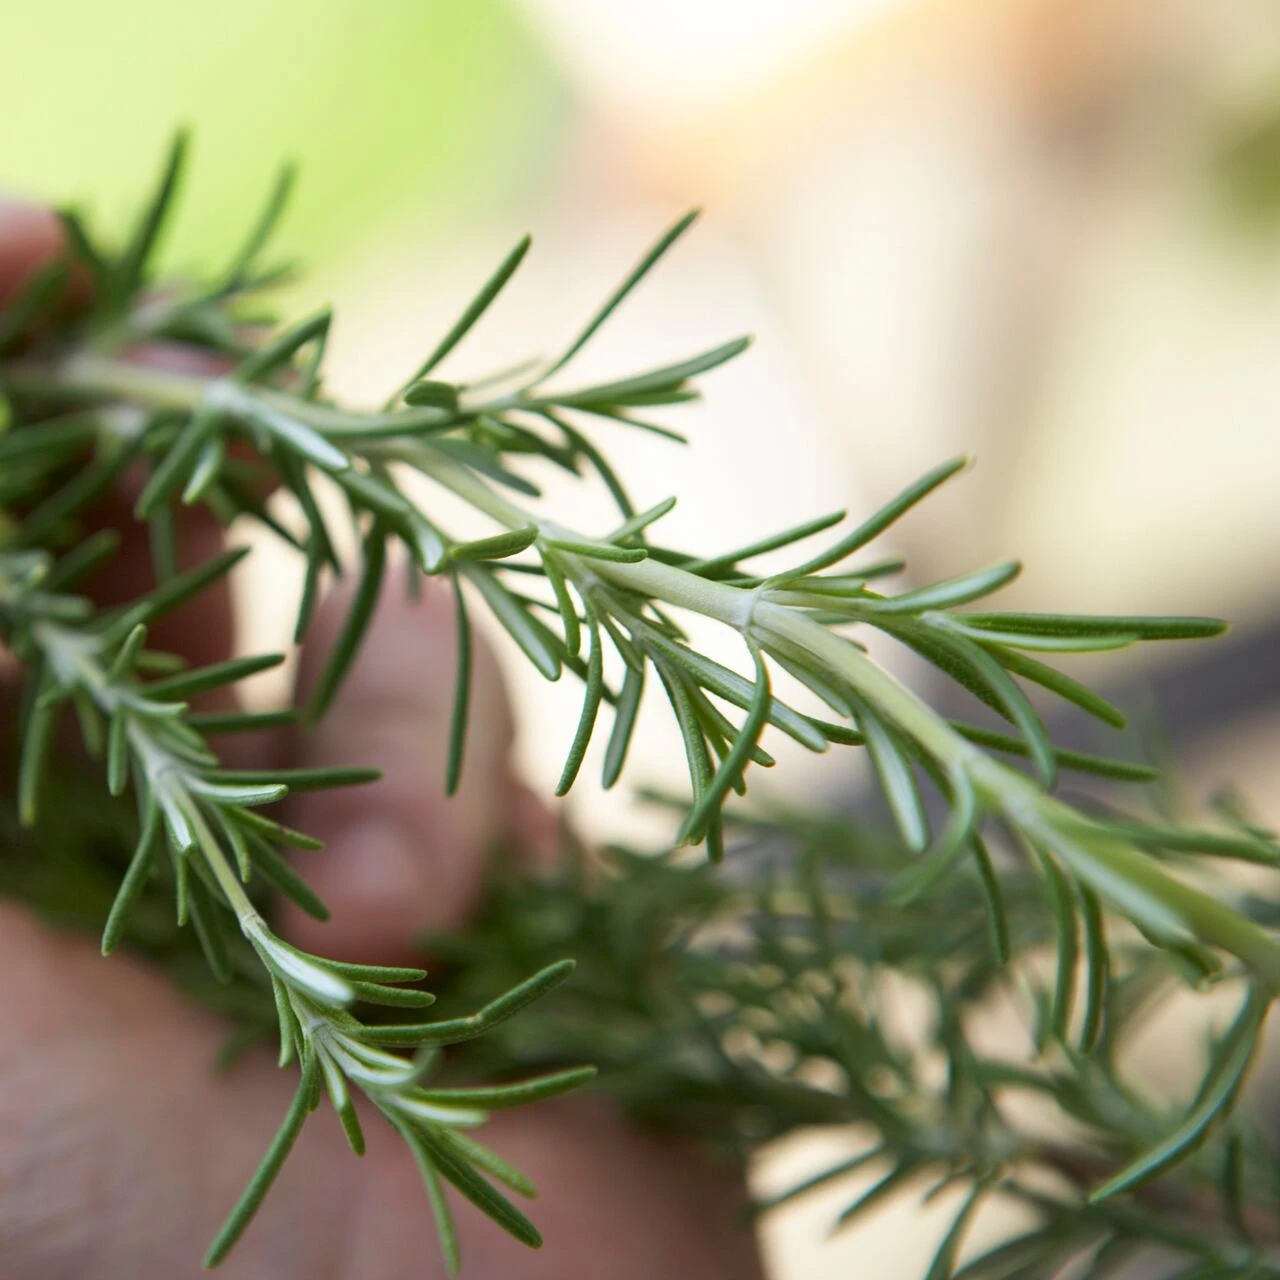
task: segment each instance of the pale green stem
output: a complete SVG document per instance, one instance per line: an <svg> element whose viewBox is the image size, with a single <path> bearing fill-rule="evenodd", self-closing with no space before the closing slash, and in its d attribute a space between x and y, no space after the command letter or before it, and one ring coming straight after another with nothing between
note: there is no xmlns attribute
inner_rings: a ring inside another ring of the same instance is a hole
<svg viewBox="0 0 1280 1280"><path fill-rule="evenodd" d="M157 793L167 788L179 791L188 802L183 812L195 832L200 850L246 934L266 925L245 892L190 792L187 767L148 732L145 723L121 707L121 700L97 655L97 639L53 623L39 623L31 629L61 683L84 689L105 715L127 714L130 746L145 772L149 786Z"/></svg>

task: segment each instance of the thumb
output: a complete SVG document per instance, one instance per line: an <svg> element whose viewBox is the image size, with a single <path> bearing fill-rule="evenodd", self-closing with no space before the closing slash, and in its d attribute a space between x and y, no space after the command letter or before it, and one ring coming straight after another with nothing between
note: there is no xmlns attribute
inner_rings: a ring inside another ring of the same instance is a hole
<svg viewBox="0 0 1280 1280"><path fill-rule="evenodd" d="M424 582L417 599L409 598L402 575L391 574L359 653L333 705L318 726L294 739L289 764L303 768L354 764L379 768L384 776L371 786L301 793L287 800L285 820L326 842L325 851L299 854L298 868L333 913L331 922L317 922L286 902L279 923L283 933L305 949L373 963L403 962L414 950L414 939L423 929L456 926L474 909L482 889L487 853L511 832L517 810L528 808L509 771L513 720L496 662L487 647L477 643L472 666L469 723L462 780L456 796L445 797L444 782L457 650L453 596L438 582ZM305 699L339 633L350 604L349 589L336 590L317 615L301 661L298 692Z"/></svg>

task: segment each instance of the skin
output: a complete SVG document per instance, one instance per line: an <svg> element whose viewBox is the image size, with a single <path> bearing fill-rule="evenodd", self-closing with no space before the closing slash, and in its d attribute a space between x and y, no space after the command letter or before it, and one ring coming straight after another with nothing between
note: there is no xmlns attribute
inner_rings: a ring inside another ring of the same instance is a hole
<svg viewBox="0 0 1280 1280"><path fill-rule="evenodd" d="M295 1073L278 1071L265 1050L219 1078L209 1068L225 1030L216 1019L183 1003L167 983L125 953L104 961L93 941L52 932L14 904L0 903L0 1271L11 1280L171 1280L200 1274L199 1257L259 1159L290 1102ZM327 925L284 913L279 930L298 945L337 957L387 963L415 963L413 938L423 927L462 924L482 891L483 853L498 838L513 841L534 858L553 856L556 823L511 771L511 712L492 655L478 652L467 766L459 796L446 803L441 786L455 643L450 601L429 583L416 604L389 588L351 677L322 727L303 738L281 737L233 757L256 767L359 763L381 767L386 777L373 787L292 799L282 817L328 841L325 853L305 855L304 872L334 913ZM483 1135L543 1190L530 1212L548 1241L541 1251L528 1251L454 1197L468 1280L684 1277L754 1280L762 1274L753 1238L743 1224L744 1188L685 1147L639 1132L599 1099L583 1096L496 1116ZM330 1108L312 1117L258 1217L221 1270L228 1277L283 1280L377 1280L443 1276L427 1202L409 1153L378 1116L363 1115L370 1149L362 1162L351 1156ZM33 268L60 248L59 224L40 207L0 203L0 307ZM233 623L227 595L211 591L158 627L152 642L203 664L229 654ZM127 533L121 554L92 592L103 603L132 597L150 585L146 548L126 523L128 494L120 494L99 515ZM299 668L303 692L337 631L344 601L330 599L321 611ZM217 550L214 524L196 516L181 531L182 559L194 563ZM144 356L174 362L174 352Z"/></svg>

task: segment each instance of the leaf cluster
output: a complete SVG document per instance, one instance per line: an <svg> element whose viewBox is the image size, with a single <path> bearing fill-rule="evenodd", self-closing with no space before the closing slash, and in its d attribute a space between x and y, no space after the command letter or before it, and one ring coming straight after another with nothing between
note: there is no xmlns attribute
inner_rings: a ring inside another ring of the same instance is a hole
<svg viewBox="0 0 1280 1280"><path fill-rule="evenodd" d="M427 940L454 968L442 975L445 1001L475 1002L510 973L555 953L577 960L577 979L521 1019L469 1047L452 1070L553 1069L565 1059L587 1057L601 1067L600 1086L644 1123L697 1138L744 1167L776 1139L821 1128L844 1135L849 1154L757 1201L762 1215L816 1192L846 1197L831 1226L842 1232L889 1198L957 1195L956 1212L925 1275L987 1280L1060 1274L1121 1276L1140 1258L1165 1266L1160 1275L1241 1277L1277 1274L1276 1157L1240 1087L1260 1042L1268 996L1237 969L1204 971L1144 939L1111 912L1099 911L1079 952L1065 950L1035 860L1002 856L998 868L1006 932L1001 944L991 938L987 887L973 864L955 866L941 892L902 902L901 839L844 817L777 811L730 822L732 875L680 858L612 849L602 863L577 854L555 873L535 875L512 864L496 875L482 916L464 931ZM1191 1097L1172 1104L1136 1075L1132 1045L1161 1010L1192 997L1204 1041L1203 1067ZM1020 1205L1032 1224L992 1247L964 1250L964 1235L976 1211L988 1202ZM1012 1007L1017 1023L993 1037L992 1016ZM1236 1010L1225 1027L1212 1033L1225 993ZM1225 819L1217 836L1225 847L1239 839Z"/></svg>

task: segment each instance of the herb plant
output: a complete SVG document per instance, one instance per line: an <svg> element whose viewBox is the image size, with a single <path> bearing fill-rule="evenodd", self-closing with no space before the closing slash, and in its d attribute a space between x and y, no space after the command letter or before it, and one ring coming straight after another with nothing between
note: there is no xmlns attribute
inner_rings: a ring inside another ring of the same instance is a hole
<svg viewBox="0 0 1280 1280"><path fill-rule="evenodd" d="M910 590L885 585L904 567L868 547L966 463L939 465L851 530L838 512L710 555L666 546L658 531L675 498L639 510L588 431L593 420L675 436L646 415L697 396L694 380L744 351L742 338L660 368L590 386L573 382L573 359L694 219L687 215L656 243L554 360L474 382L445 379L439 371L520 265L530 242L514 247L445 336L376 413L347 410L325 396L321 376L329 313L274 332L256 312L259 295L282 277L264 258L292 182L286 171L233 263L207 284L153 280L153 255L179 184L186 146L177 139L153 197L124 245L111 252L67 212L65 257L42 270L0 318L0 638L24 672L15 806L6 823L4 886L47 909L77 884L101 884L101 851L71 855L77 821L117 831L132 847L114 894L72 913L101 927L104 954L125 939L181 970L192 993L240 1016L239 1047L271 1024L298 1089L278 1134L205 1258L215 1266L253 1218L305 1120L327 1094L357 1155L364 1147L352 1091L362 1093L414 1150L450 1266L459 1265L444 1181L529 1245L538 1231L494 1183L527 1192L526 1179L469 1135L491 1109L534 1102L584 1085L593 1075L644 1119L720 1142L741 1159L775 1136L812 1125L870 1125L875 1141L812 1186L875 1163L885 1174L843 1219L910 1185L968 1188L928 1277L1047 1275L1079 1256L1101 1277L1153 1242L1186 1256L1185 1276L1277 1275L1274 1162L1233 1108L1280 974L1274 903L1197 871L1222 858L1273 866L1280 846L1231 806L1211 829L1056 794L1060 772L1138 784L1155 776L1144 764L1057 749L1027 688L1033 685L1114 727L1124 723L1117 708L1050 664L1053 657L1219 633L1224 624L1204 618L1029 614L972 607L1016 577L1014 562ZM418 574L450 579L460 639L446 789L465 767L474 609L480 605L547 680L576 677L584 694L557 792L570 790L606 705L605 786L619 781L642 700L668 702L689 764L676 853L650 858L618 853L604 870L573 852L552 876L498 874L488 909L470 931L432 944L453 962L437 1017L421 970L337 962L287 945L268 925L271 898L282 893L321 919L326 910L281 851L318 845L263 813L293 789L361 784L370 770L249 771L224 768L209 739L323 717L358 651L397 544ZM150 623L230 573L243 552L177 571L177 513L193 505L263 524L296 547L306 567L294 638L304 637L325 577L346 570L359 579L350 613L309 704L295 712L193 711L190 700L279 663L280 655L248 656L193 670L147 644ZM773 728L813 750L864 747L897 826L892 841L847 822L725 815L726 800L772 760L763 742ZM1237 1017L1213 1043L1200 1091L1178 1115L1154 1107L1124 1076L1121 1045L1151 1004L1186 985L1239 988ZM147 475L134 511L150 532L156 588L126 607L97 609L75 586L113 551L113 535L85 524L94 501L138 468ZM1003 730L947 719L873 661L855 635L871 627L917 652L1007 724ZM584 532L558 523L539 501L536 466L595 476L617 503L615 527ZM962 1233L981 1200L1000 1194L1032 1205L1041 1225L957 1270ZM54 759L53 743L68 710L110 796L73 819L49 814L47 795L86 782ZM1024 1060L997 1059L972 1042L971 1019L996 992L1014 992L1031 1021ZM892 972L928 997L928 1031L908 1044L886 1029L882 978ZM464 501L493 523L490 537L459 541L405 477L413 475ZM1004 1113L1007 1094L1043 1096L1083 1135L1051 1141L1027 1133ZM173 373L130 358L140 343L170 343L211 357L220 373ZM707 657L680 625L694 613L737 635L738 670ZM337 494L361 549L355 566L341 564L325 489ZM791 567L763 575L751 563L786 549ZM173 961L199 948L212 983ZM795 702L774 691L777 671L794 678ZM155 913L162 897L176 904L173 927Z"/></svg>

